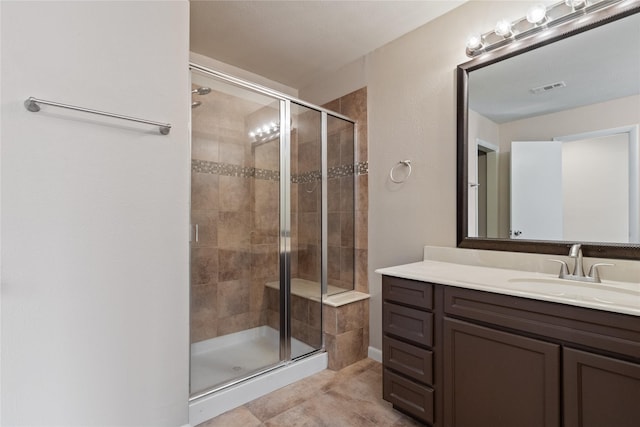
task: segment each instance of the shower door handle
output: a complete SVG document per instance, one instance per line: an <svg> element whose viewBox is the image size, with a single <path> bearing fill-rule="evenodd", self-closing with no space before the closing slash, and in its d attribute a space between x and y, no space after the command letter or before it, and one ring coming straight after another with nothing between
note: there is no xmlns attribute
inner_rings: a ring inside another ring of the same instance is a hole
<svg viewBox="0 0 640 427"><path fill-rule="evenodd" d="M191 227L190 228L190 232L189 241L192 242L198 243L199 241L199 226L200 225L196 224Z"/></svg>

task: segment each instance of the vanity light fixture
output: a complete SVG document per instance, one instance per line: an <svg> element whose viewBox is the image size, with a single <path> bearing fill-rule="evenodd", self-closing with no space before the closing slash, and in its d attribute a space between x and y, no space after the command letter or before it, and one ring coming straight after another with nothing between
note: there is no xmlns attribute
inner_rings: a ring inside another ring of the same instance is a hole
<svg viewBox="0 0 640 427"><path fill-rule="evenodd" d="M481 35L473 35L467 39L466 55L473 58L483 53L491 51L507 45L515 41L523 39L545 30L577 19L589 14L628 0L563 0L548 6L542 4L536 4L529 9L524 17L511 22L504 20L498 21L493 31L488 32Z"/></svg>

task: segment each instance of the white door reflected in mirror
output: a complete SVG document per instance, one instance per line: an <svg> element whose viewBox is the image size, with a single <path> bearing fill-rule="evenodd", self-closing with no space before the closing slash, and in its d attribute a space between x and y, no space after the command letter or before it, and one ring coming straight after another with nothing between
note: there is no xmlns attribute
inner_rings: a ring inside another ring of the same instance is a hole
<svg viewBox="0 0 640 427"><path fill-rule="evenodd" d="M639 242L640 218L638 204L638 155L637 130L630 129L614 129L554 138L554 141L513 141L511 149L511 239L582 241L632 243Z"/></svg>
<svg viewBox="0 0 640 427"><path fill-rule="evenodd" d="M531 240L563 240L563 200L562 165L562 143L554 141L513 141L511 147L511 238Z"/></svg>

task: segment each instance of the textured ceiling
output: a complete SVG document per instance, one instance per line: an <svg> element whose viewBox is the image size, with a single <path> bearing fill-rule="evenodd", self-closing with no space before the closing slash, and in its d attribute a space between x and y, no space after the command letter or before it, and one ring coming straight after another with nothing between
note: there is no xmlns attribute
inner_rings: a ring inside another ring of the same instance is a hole
<svg viewBox="0 0 640 427"><path fill-rule="evenodd" d="M191 51L252 72L297 89L304 87L324 73L333 71L403 35L458 6L465 1L403 1L397 0L389 1L205 1L191 0Z"/></svg>

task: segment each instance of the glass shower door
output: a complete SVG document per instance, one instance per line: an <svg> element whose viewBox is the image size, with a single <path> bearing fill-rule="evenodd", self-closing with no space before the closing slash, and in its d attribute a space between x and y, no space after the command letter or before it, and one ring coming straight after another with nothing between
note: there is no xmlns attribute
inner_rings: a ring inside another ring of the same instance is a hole
<svg viewBox="0 0 640 427"><path fill-rule="evenodd" d="M192 72L192 179L191 210L192 233L191 246L191 395L196 395L249 376L281 362L280 343L279 251L280 237L280 132L281 100L201 74Z"/></svg>
<svg viewBox="0 0 640 427"><path fill-rule="evenodd" d="M353 126L345 131L328 112L269 90L192 64L192 190L191 211L192 229L191 252L191 399L197 399L222 388L323 349L322 299L329 289L345 290L328 283L327 264L331 259L331 244L339 249L337 266L346 268L339 280L346 282L353 279L353 215L332 215L337 221L328 221L336 207L353 206L353 166L341 164L353 160L353 147L347 149L350 140L353 146ZM340 134L340 143L327 149L328 128ZM328 157L334 156L340 151L340 165L327 172Z"/></svg>

